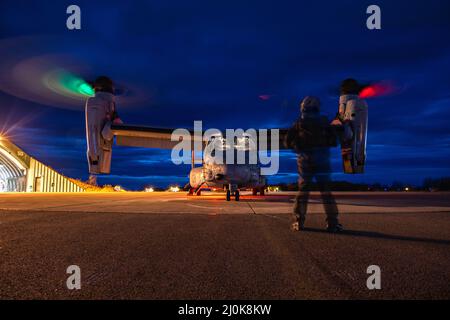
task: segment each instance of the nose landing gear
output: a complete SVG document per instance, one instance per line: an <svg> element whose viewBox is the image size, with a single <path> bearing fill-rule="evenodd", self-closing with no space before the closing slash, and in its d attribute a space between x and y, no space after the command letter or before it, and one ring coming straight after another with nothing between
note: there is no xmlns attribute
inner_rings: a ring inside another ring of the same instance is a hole
<svg viewBox="0 0 450 320"><path fill-rule="evenodd" d="M240 193L238 187L234 185L229 185L226 189L226 201L230 201L231 200L231 196L234 195L235 201L239 201L240 199Z"/></svg>

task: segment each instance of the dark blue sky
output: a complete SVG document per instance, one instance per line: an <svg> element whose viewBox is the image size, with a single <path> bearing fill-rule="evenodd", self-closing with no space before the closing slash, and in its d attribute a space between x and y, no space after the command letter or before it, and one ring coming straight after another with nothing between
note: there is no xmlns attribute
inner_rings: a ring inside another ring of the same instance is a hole
<svg viewBox="0 0 450 320"><path fill-rule="evenodd" d="M41 79L21 73L19 66L38 57L59 64L87 79L104 73L130 89L130 96L118 107L122 118L126 123L172 127L193 127L193 120L203 120L205 126L222 128L287 127L298 116L298 103L304 95L317 95L322 99L324 113L331 117L336 113L338 97L333 90L343 78L351 76L363 81L391 80L398 87L397 92L391 96L369 100L369 123L367 172L363 175L349 176L342 174L338 148L333 150L334 178L339 180L390 183L395 180L418 184L426 177L450 176L450 1L444 1L128 1L16 1L3 0L0 5L0 128L7 130L13 141L32 155L67 175L84 179L88 176L85 153L83 101L54 100L41 92L31 98L28 93ZM187 182L188 165L176 166L170 162L170 151L118 147L114 150L112 176L102 178L101 182L122 184L127 187L138 188L146 184L162 185ZM269 180L273 182L296 180L295 155L284 151L279 175ZM365 27L366 7L376 3L382 8L382 30L370 31ZM77 3L82 9L82 31L66 30L66 6ZM271 99L263 101L257 97L264 94L271 95Z"/></svg>

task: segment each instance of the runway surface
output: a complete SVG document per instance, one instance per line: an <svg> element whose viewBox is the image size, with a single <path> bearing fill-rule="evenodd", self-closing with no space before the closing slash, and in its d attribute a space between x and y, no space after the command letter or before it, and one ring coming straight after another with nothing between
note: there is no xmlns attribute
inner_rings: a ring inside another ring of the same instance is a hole
<svg viewBox="0 0 450 320"><path fill-rule="evenodd" d="M289 230L293 194L277 193L262 197L243 195L240 202L225 202L223 193L188 197L183 193L97 193L75 194L0 194L0 298L5 299L241 299L442 299L450 299L450 193L334 193L340 209L340 219L347 230L342 234L329 234L323 231L325 216L319 194L315 193L311 197L306 231L294 233ZM366 285L367 269L372 264L381 268L381 290L369 290ZM77 264L81 270L81 290L68 290L66 268Z"/></svg>

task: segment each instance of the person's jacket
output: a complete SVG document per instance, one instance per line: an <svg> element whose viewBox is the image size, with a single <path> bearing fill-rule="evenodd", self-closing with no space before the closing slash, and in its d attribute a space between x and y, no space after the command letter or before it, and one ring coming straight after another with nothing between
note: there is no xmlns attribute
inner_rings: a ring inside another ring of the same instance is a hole
<svg viewBox="0 0 450 320"><path fill-rule="evenodd" d="M325 116L322 116L318 113L304 113L292 126L288 131L285 141L285 146L294 150L298 153L307 152L317 148L329 148L337 145L337 139L335 131Z"/></svg>

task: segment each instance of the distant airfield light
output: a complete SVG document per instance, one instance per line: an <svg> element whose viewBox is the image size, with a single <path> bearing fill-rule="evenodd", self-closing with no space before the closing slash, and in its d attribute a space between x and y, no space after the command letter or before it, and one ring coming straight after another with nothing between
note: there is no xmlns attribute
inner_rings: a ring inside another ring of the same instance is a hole
<svg viewBox="0 0 450 320"><path fill-rule="evenodd" d="M409 187L405 187L405 191L409 191L410 190Z"/></svg>
<svg viewBox="0 0 450 320"><path fill-rule="evenodd" d="M154 192L154 189L151 187L147 187L146 189L145 187L145 192Z"/></svg>
<svg viewBox="0 0 450 320"><path fill-rule="evenodd" d="M181 189L177 186L171 186L169 189L170 192L179 192L180 190Z"/></svg>

